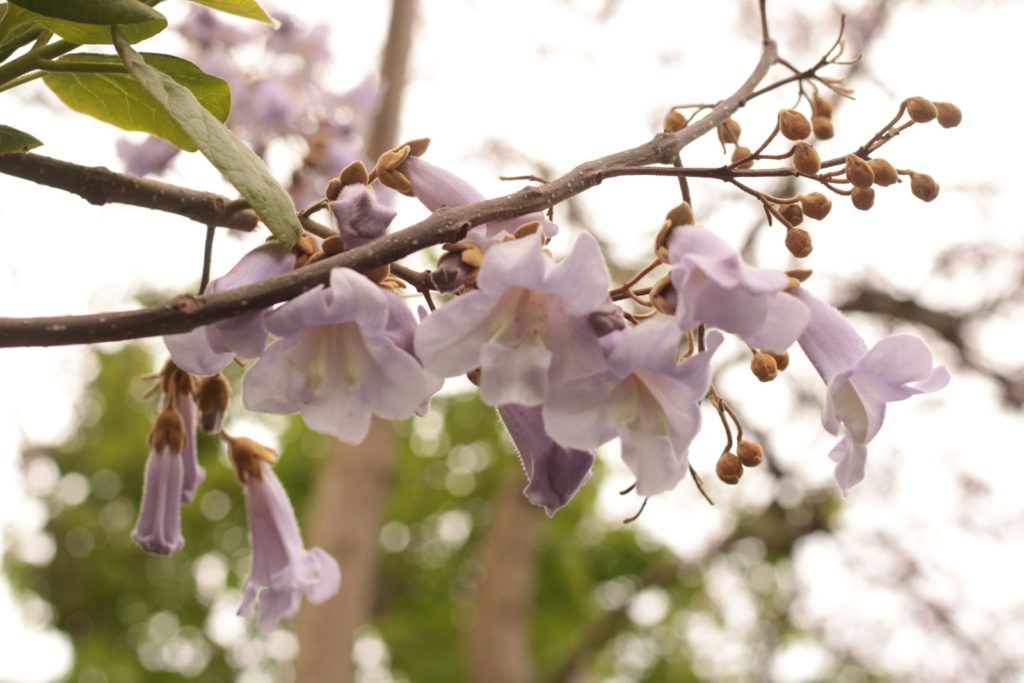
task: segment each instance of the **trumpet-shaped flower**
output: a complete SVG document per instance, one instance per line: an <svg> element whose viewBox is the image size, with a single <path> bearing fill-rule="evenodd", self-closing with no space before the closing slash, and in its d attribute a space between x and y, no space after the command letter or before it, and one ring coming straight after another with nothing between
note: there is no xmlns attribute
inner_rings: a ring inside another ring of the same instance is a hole
<svg viewBox="0 0 1024 683"><path fill-rule="evenodd" d="M549 516L568 503L575 493L590 476L594 458L592 453L582 450L564 448L555 442L545 433L540 406L527 407L509 404L496 408L517 449L528 480L524 493L527 499L535 505L542 506Z"/></svg>
<svg viewBox="0 0 1024 683"><path fill-rule="evenodd" d="M844 493L864 478L867 446L883 425L887 403L903 400L917 394L937 391L948 383L950 375L944 366L934 367L931 353L920 338L909 335L895 335L882 340L869 350L861 337L838 311L817 299L801 287L792 294L807 305L811 313L810 323L799 339L799 344L827 385L827 394L822 418L825 428L831 433L842 437L829 455L836 464L836 479Z"/></svg>
<svg viewBox="0 0 1024 683"><path fill-rule="evenodd" d="M254 358L262 355L269 336L264 321L265 310L260 310L197 328L189 332L164 337L164 341L175 363L188 372L199 375L214 375L228 365L236 355L246 358ZM287 272L294 268L295 256L286 246L276 242L262 245L247 253L227 274L210 282L206 290L207 293L223 292Z"/></svg>
<svg viewBox="0 0 1024 683"><path fill-rule="evenodd" d="M668 248L672 270L671 279L677 295L676 317L683 330L690 330L700 324L718 328L738 335L753 348L782 352L797 339L809 320L808 308L798 300L783 293L791 281L783 272L747 266L734 249L712 232L700 226L677 227L669 237Z"/></svg>
<svg viewBox="0 0 1024 683"><path fill-rule="evenodd" d="M340 589L341 573L336 560L320 548L304 549L300 530L286 491L267 461L266 455L273 460L276 454L244 437L223 436L229 444L229 452L244 487L252 547L252 558L250 574L245 583L243 598L238 614L251 620L255 615L255 605L259 604L259 627L266 632L272 631L280 619L292 617L298 610L303 592L311 603L320 604L331 598Z"/></svg>
<svg viewBox="0 0 1024 683"><path fill-rule="evenodd" d="M671 318L658 318L605 337L610 350L607 370L565 384L554 390L543 407L544 427L553 439L564 446L585 449L595 448L617 436L621 438L623 460L637 479L636 493L646 496L670 490L684 477L688 469L688 449L701 424L699 404L710 387L710 359L724 339L719 332L707 334L706 350L680 362L680 343L682 336L677 324Z"/></svg>
<svg viewBox="0 0 1024 683"><path fill-rule="evenodd" d="M416 330L415 351L427 369L437 375L453 377L477 368L481 370L479 386L483 402L495 406L510 404L533 406L543 403L550 386L603 369L606 361L596 334L587 317L607 304L608 275L596 241L588 233L579 236L570 255L557 266L543 250L537 233L519 239L497 244L487 251L476 280L477 289L459 297L429 315Z"/></svg>
<svg viewBox="0 0 1024 683"><path fill-rule="evenodd" d="M305 292L266 316L267 329L279 338L248 371L243 384L243 400L247 409L275 413L301 413L307 426L351 444L360 443L367 434L372 414L387 419L403 419L423 410L440 383L425 371L412 353L412 340L416 324L412 313L401 300L354 270L339 268L332 271L329 285Z"/></svg>
<svg viewBox="0 0 1024 683"><path fill-rule="evenodd" d="M147 461L143 494L137 526L131 535L132 539L148 552L164 555L169 555L179 550L184 544L180 523L180 506L183 501L184 453L187 444L186 427L181 415L175 407L169 405L160 414L150 436L151 450Z"/></svg>
<svg viewBox="0 0 1024 683"><path fill-rule="evenodd" d="M186 443L181 455L183 468L183 474L181 504L189 503L193 499L198 488L205 478L205 469L199 464L196 440L196 405L191 395L183 393L177 393L175 397L175 405L182 418L186 437Z"/></svg>

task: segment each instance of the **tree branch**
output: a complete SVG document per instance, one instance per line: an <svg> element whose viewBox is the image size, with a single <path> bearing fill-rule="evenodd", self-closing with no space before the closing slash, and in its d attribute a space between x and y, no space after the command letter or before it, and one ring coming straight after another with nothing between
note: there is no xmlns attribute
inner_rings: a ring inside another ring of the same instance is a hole
<svg viewBox="0 0 1024 683"><path fill-rule="evenodd" d="M734 112L764 77L778 54L775 44L771 42L764 46L760 59L750 76L736 92L716 105L708 114L678 133L660 133L643 145L582 164L543 187L527 187L508 195L463 206L442 208L421 222L366 245L323 260L295 271L231 291L201 296L181 296L156 306L129 311L88 315L33 318L0 318L0 347L62 345L120 340L184 332L201 325L236 316L281 302L326 281L332 268L346 267L364 271L395 261L432 245L458 240L471 227L495 219L512 217L544 210L599 184L607 168L663 163L669 164L683 147L714 129ZM183 214L162 201L159 209ZM201 223L222 225L223 221L206 218Z"/></svg>

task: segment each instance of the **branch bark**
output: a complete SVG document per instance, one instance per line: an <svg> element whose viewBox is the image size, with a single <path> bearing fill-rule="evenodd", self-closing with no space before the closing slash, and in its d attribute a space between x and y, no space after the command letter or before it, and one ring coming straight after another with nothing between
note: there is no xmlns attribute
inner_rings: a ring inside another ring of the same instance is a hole
<svg viewBox="0 0 1024 683"><path fill-rule="evenodd" d="M764 77L777 56L776 44L769 42L764 47L759 61L750 76L736 92L720 102L704 117L677 133L660 133L643 145L581 164L566 174L541 187L527 187L508 195L463 206L442 208L421 222L369 244L337 255L290 273L226 292L208 295L178 297L157 306L128 311L88 315L33 318L0 318L0 347L62 345L120 340L184 332L201 325L236 316L289 299L304 291L327 281L332 268L346 267L364 271L392 262L432 245L458 240L470 227L495 219L511 217L544 210L599 184L605 171L610 168L664 163L669 164L683 147L714 129L737 110Z"/></svg>

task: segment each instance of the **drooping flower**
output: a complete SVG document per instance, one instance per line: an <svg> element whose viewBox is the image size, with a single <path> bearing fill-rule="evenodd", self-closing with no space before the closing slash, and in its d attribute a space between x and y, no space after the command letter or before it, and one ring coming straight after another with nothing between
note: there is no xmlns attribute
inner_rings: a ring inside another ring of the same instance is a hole
<svg viewBox="0 0 1024 683"><path fill-rule="evenodd" d="M189 332L164 337L164 341L175 363L188 372L199 375L215 375L229 364L236 355L246 358L253 358L261 355L267 343L268 334L264 319L265 311L261 310L196 328ZM287 272L294 268L296 256L293 252L280 243L272 242L260 246L247 253L227 274L210 282L206 290L207 293L223 292Z"/></svg>
<svg viewBox="0 0 1024 683"><path fill-rule="evenodd" d="M799 336L809 320L808 308L798 300L783 293L790 284L790 278L783 272L747 266L734 249L712 232L700 226L685 226L674 229L668 240L669 259L672 266L671 280L675 290L677 321L684 330L690 330L700 324L718 328L738 335L752 348L780 352L785 351Z"/></svg>
<svg viewBox="0 0 1024 683"><path fill-rule="evenodd" d="M243 599L238 615L254 619L257 601L259 605L259 627L265 632L273 631L280 619L292 617L298 610L303 592L311 603L320 604L332 597L340 588L341 574L336 560L320 548L304 549L295 514L283 486L270 466L278 459L273 451L245 437L232 437L221 432L229 447L229 455L244 487L252 548L251 570L245 584Z"/></svg>
<svg viewBox="0 0 1024 683"><path fill-rule="evenodd" d="M621 438L623 460L637 479L636 490L639 495L648 496L672 489L688 472L688 449L701 424L699 404L710 387L710 360L724 338L714 330L706 336L706 350L680 362L681 331L671 318L659 317L620 332L614 332L603 339L610 351L607 368L602 372L561 385L552 392L543 408L544 427L554 440L567 447L593 449L617 436Z"/></svg>
<svg viewBox="0 0 1024 683"><path fill-rule="evenodd" d="M544 507L549 516L568 503L575 493L590 476L594 458L592 453L582 450L565 448L556 443L545 433L540 406L528 407L510 404L496 408L519 454L528 482L523 494L532 504Z"/></svg>
<svg viewBox="0 0 1024 683"><path fill-rule="evenodd" d="M412 353L412 340L416 323L411 312L400 299L351 269L333 269L329 285L309 290L266 316L266 326L278 338L248 372L243 382L243 400L247 409L275 413L301 413L308 427L350 443L358 444L366 437L372 414L387 419L404 419L424 409L430 396L439 388L440 382L426 372Z"/></svg>
<svg viewBox="0 0 1024 683"><path fill-rule="evenodd" d="M151 450L147 461L143 493L137 525L131 535L132 539L146 551L167 556L177 551L184 545L180 523L180 508L183 498L184 464L184 453L188 441L184 420L172 401L162 410L150 435Z"/></svg>
<svg viewBox="0 0 1024 683"><path fill-rule="evenodd" d="M932 355L921 339L911 335L894 335L880 341L870 350L848 321L835 309L816 298L801 287L792 293L811 310L811 321L799 339L799 344L827 385L827 393L822 418L824 427L831 433L842 437L829 455L836 464L836 479L844 493L863 479L867 454L866 446L875 436L883 424L887 403L903 400L917 394L937 391L948 383L950 375L944 366L933 367Z"/></svg>
<svg viewBox="0 0 1024 683"><path fill-rule="evenodd" d="M181 454L183 471L181 503L186 504L192 501L199 486L205 478L205 469L199 464L196 440L197 407L194 398L196 392L194 379L172 361L167 361L160 373L160 384L164 394L163 405L166 410L172 403L182 420L186 441Z"/></svg>
<svg viewBox="0 0 1024 683"><path fill-rule="evenodd" d="M605 365L605 357L588 317L608 303L608 275L596 240L586 233L579 236L569 256L557 266L542 248L537 233L492 246L486 253L476 280L476 289L456 298L427 317L417 329L414 349L428 371L451 378L480 367L480 394L483 401L493 407L508 404L540 405L553 385L600 370Z"/></svg>

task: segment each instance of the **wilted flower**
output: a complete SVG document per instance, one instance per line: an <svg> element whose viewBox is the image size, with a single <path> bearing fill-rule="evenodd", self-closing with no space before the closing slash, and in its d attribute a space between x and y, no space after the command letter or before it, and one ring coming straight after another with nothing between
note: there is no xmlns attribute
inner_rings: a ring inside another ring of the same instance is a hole
<svg viewBox="0 0 1024 683"><path fill-rule="evenodd" d="M792 294L808 305L812 318L798 342L828 387L822 419L825 427L832 434L842 434L842 438L828 455L836 462L836 479L844 493L863 479L866 459L866 445L877 434L883 423L887 403L906 399L916 394L933 392L945 386L951 377L944 366L934 367L931 353L919 338L909 335L895 335L882 340L869 350L861 337L838 311L817 299L801 287Z"/></svg>
<svg viewBox="0 0 1024 683"><path fill-rule="evenodd" d="M699 404L710 387L710 359L724 339L719 332L707 334L705 351L680 361L681 331L671 318L660 317L609 335L603 341L611 350L605 371L564 384L553 390L543 408L544 426L553 439L562 445L585 449L595 448L617 436L622 439L622 459L637 479L637 494L648 496L672 489L686 474L688 467L688 448L702 424Z"/></svg>
<svg viewBox="0 0 1024 683"><path fill-rule="evenodd" d="M239 615L252 619L255 615L255 603L259 603L259 627L266 632L273 630L281 618L292 617L298 610L303 592L311 603L320 604L333 596L340 586L341 574L337 562L321 548L304 549L298 524L286 491L270 466L278 458L273 451L247 438L222 434L229 447L229 455L244 487L252 547L252 558L250 574L246 581Z"/></svg>
<svg viewBox="0 0 1024 683"><path fill-rule="evenodd" d="M275 413L300 413L309 427L349 443L358 444L366 437L372 414L387 419L406 419L424 408L430 396L439 388L440 382L426 372L412 353L412 340L416 323L412 313L397 296L386 291L356 271L339 267L331 272L329 285L307 291L266 316L267 329L279 338L247 373L243 385L243 400L247 409Z"/></svg>
<svg viewBox="0 0 1024 683"><path fill-rule="evenodd" d="M789 277L782 272L747 266L734 249L709 230L699 226L675 228L668 240L670 262L673 267L671 277L676 293L676 317L683 330L690 330L701 324L721 329L738 335L753 348L782 352L795 341L807 324L810 314L801 302L783 293L790 283Z"/></svg>

